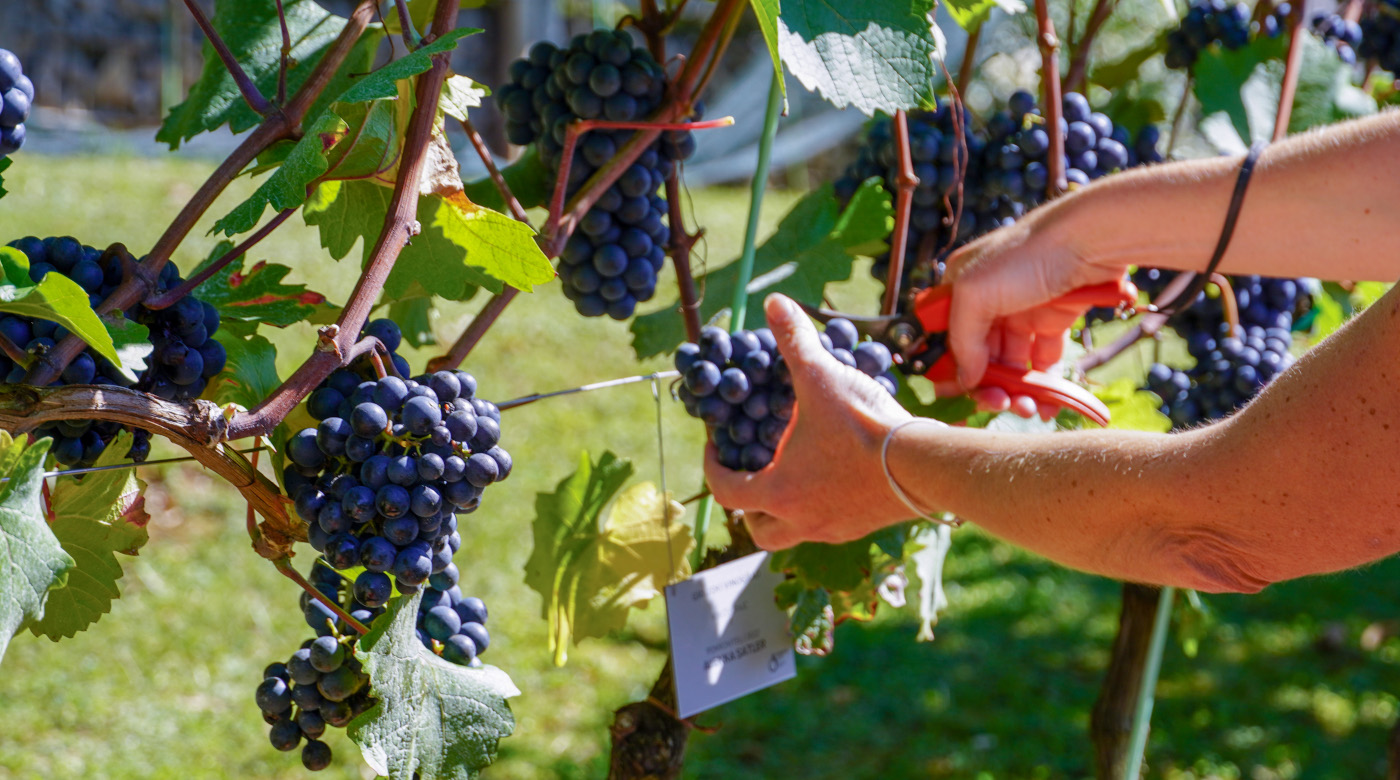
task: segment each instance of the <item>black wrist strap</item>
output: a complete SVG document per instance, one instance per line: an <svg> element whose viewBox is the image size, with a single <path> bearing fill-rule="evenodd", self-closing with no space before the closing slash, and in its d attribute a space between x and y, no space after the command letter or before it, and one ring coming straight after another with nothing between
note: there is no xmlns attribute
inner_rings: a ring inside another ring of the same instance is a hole
<svg viewBox="0 0 1400 780"><path fill-rule="evenodd" d="M1228 248L1241 210L1245 194L1256 163L1268 143L1263 141L1258 141L1251 146L1240 167L1221 233L1213 254L1205 270L1197 275L1188 287L1170 301L1156 308L1157 312L1172 315L1187 308L1192 304L1216 271Z"/></svg>

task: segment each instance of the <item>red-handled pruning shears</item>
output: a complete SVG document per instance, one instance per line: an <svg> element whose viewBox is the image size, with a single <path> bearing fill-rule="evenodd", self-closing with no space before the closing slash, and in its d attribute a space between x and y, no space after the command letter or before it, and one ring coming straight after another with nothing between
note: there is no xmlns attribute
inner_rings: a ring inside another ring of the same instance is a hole
<svg viewBox="0 0 1400 780"><path fill-rule="evenodd" d="M881 317L861 317L805 306L809 314L824 322L837 317L848 319L860 333L886 345L907 372L921 374L935 382L954 381L958 375L956 361L946 341L954 285L942 284L917 292L904 314ZM1029 396L1036 401L1071 409L1100 425L1107 425L1110 420L1109 410L1101 401L1081 386L1047 373L992 361L988 366L979 386L1001 388L1012 396ZM1070 306L1119 308L1135 303L1138 290L1129 280L1123 280L1079 288L1051 302Z"/></svg>

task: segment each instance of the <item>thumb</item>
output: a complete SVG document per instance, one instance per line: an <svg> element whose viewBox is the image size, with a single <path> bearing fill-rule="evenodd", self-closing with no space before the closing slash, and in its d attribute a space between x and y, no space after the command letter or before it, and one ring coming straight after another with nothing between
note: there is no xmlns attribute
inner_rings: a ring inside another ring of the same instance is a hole
<svg viewBox="0 0 1400 780"><path fill-rule="evenodd" d="M983 297L964 283L955 285L950 307L948 341L958 367L958 381L965 390L976 387L982 378L989 360L987 338L995 318L992 312L982 303Z"/></svg>
<svg viewBox="0 0 1400 780"><path fill-rule="evenodd" d="M815 327L802 309L788 297L774 293L765 299L765 313L780 352L787 363L795 378L808 374L814 365L824 360L835 361L822 345Z"/></svg>

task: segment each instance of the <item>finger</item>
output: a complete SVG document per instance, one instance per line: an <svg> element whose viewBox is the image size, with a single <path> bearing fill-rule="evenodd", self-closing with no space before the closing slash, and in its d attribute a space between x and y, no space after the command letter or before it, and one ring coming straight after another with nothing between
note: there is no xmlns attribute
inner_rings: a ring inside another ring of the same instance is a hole
<svg viewBox="0 0 1400 780"><path fill-rule="evenodd" d="M1043 371L1055 365L1062 358L1065 340L1063 334L1053 335L1041 334L1037 336L1031 356L1031 364L1034 369Z"/></svg>
<svg viewBox="0 0 1400 780"><path fill-rule="evenodd" d="M813 368L827 362L841 365L822 345L816 329L804 311L792 299L780 294L771 294L765 301L765 311L770 329L774 335L778 348L794 377L794 383L810 375Z"/></svg>
<svg viewBox="0 0 1400 780"><path fill-rule="evenodd" d="M1003 327L1001 331L1001 349L996 358L1001 362L1009 365L1023 367L1030 362L1034 344L1031 333L1010 327Z"/></svg>
<svg viewBox="0 0 1400 780"><path fill-rule="evenodd" d="M744 512L744 521L755 544L764 550L780 550L792 547L803 541L794 531L790 524L776 517L763 512Z"/></svg>
<svg viewBox="0 0 1400 780"><path fill-rule="evenodd" d="M1037 415L1038 411L1038 405L1034 399L1029 396L1021 395L1012 398L1010 404L1010 411L1020 417L1028 419Z"/></svg>
<svg viewBox="0 0 1400 780"><path fill-rule="evenodd" d="M1005 389L998 387L982 387L974 390L969 396L977 403L978 410L997 413L1007 411L1010 407L1012 399Z"/></svg>
<svg viewBox="0 0 1400 780"><path fill-rule="evenodd" d="M1060 408L1057 404L1041 402L1038 405L1038 412L1042 421L1049 422L1054 419L1058 415Z"/></svg>
<svg viewBox="0 0 1400 780"><path fill-rule="evenodd" d="M754 475L748 472L730 470L719 463L717 456L718 452L713 442L707 442L705 450L704 469L707 484L716 501L727 507L741 509L759 509L761 492L754 482Z"/></svg>
<svg viewBox="0 0 1400 780"><path fill-rule="evenodd" d="M989 358L988 336L996 315L980 302L982 297L977 290L960 290L952 296L949 317L949 345L958 363L958 379L965 388L976 387L983 375Z"/></svg>

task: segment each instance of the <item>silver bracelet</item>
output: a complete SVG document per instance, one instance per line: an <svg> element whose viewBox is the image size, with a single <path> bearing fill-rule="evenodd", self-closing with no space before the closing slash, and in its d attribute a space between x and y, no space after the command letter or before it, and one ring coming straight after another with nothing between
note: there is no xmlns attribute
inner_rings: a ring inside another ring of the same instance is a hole
<svg viewBox="0 0 1400 780"><path fill-rule="evenodd" d="M894 437L897 432L907 426L918 423L927 423L946 428L946 424L930 418L918 417L913 417L892 427L885 437L881 450L881 465L890 487L893 493L920 518L937 524L946 525L953 528L959 527L963 521L948 514L935 515L920 509L897 483L890 470L888 463L888 451Z"/></svg>

